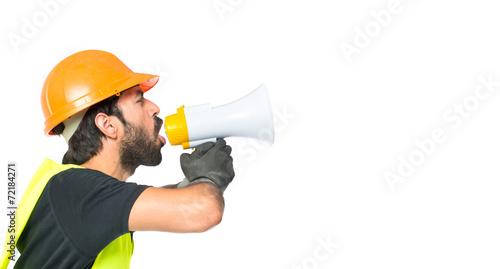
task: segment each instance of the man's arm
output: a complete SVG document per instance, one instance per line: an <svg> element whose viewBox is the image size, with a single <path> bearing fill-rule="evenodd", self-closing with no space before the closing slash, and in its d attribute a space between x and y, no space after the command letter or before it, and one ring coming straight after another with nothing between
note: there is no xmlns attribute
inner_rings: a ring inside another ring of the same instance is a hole
<svg viewBox="0 0 500 269"><path fill-rule="evenodd" d="M211 183L202 182L196 183L182 189L174 189L150 187L141 194L133 205L129 218L129 231L163 231L180 233L203 232L215 226L221 222L224 209L224 199L219 188Z"/></svg>
<svg viewBox="0 0 500 269"><path fill-rule="evenodd" d="M222 219L224 208L224 200L222 194L234 176L231 153L231 148L222 138L215 143L209 141L199 146L190 154L185 153L180 156L181 167L185 175L186 187L178 189L149 187L138 197L133 206L129 218L129 231L164 231L181 233L194 232L203 232L220 223Z"/></svg>

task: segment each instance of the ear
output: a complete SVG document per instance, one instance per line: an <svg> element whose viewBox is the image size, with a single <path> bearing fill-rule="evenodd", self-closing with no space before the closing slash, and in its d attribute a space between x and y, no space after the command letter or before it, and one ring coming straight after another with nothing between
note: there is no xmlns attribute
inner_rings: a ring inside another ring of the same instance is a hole
<svg viewBox="0 0 500 269"><path fill-rule="evenodd" d="M95 118L95 123L96 125L101 131L105 136L110 138L115 139L117 138L116 117L106 115L106 114L102 113L98 113Z"/></svg>

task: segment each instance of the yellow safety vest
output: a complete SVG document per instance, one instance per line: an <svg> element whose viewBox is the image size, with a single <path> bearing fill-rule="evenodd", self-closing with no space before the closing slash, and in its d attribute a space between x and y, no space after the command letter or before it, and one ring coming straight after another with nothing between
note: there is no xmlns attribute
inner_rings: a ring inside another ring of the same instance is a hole
<svg viewBox="0 0 500 269"><path fill-rule="evenodd" d="M32 178L26 190L16 211L15 218L15 229L9 229L7 233L4 249L0 262L1 262L0 269L6 269L11 259L12 254L8 251L15 245L25 226L36 204L49 180L55 175L65 170L72 168L77 168L86 169L77 165L64 165L58 164L49 159L45 159ZM117 238L103 249L97 256L92 268L103 269L126 269L130 268L130 261L133 253L134 245L130 233L127 233Z"/></svg>

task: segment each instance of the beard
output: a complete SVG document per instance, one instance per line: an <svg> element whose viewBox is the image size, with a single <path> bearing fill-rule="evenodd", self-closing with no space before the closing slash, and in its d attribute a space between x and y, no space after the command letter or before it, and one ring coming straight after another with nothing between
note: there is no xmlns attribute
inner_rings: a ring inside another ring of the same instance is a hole
<svg viewBox="0 0 500 269"><path fill-rule="evenodd" d="M125 134L120 145L120 161L123 169L132 174L134 173L136 168L141 165L150 166L156 166L160 164L162 160L161 149L163 147L163 143L158 138L158 133L163 123L161 119L155 116L155 126L153 134L149 133L143 128L138 127L128 123L125 126Z"/></svg>

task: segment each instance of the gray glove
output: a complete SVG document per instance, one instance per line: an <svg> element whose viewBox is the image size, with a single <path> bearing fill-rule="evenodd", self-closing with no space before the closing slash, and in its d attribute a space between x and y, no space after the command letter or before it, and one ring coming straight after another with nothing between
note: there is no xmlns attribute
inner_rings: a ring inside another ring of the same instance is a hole
<svg viewBox="0 0 500 269"><path fill-rule="evenodd" d="M233 179L235 175L233 167L233 160L230 155L232 150L230 146L226 145L226 141L223 139L219 139L216 143L210 142L205 143L198 146L195 149L192 154L185 153L181 154L180 158L181 168L186 178L190 183L205 178L213 182L223 192Z"/></svg>

